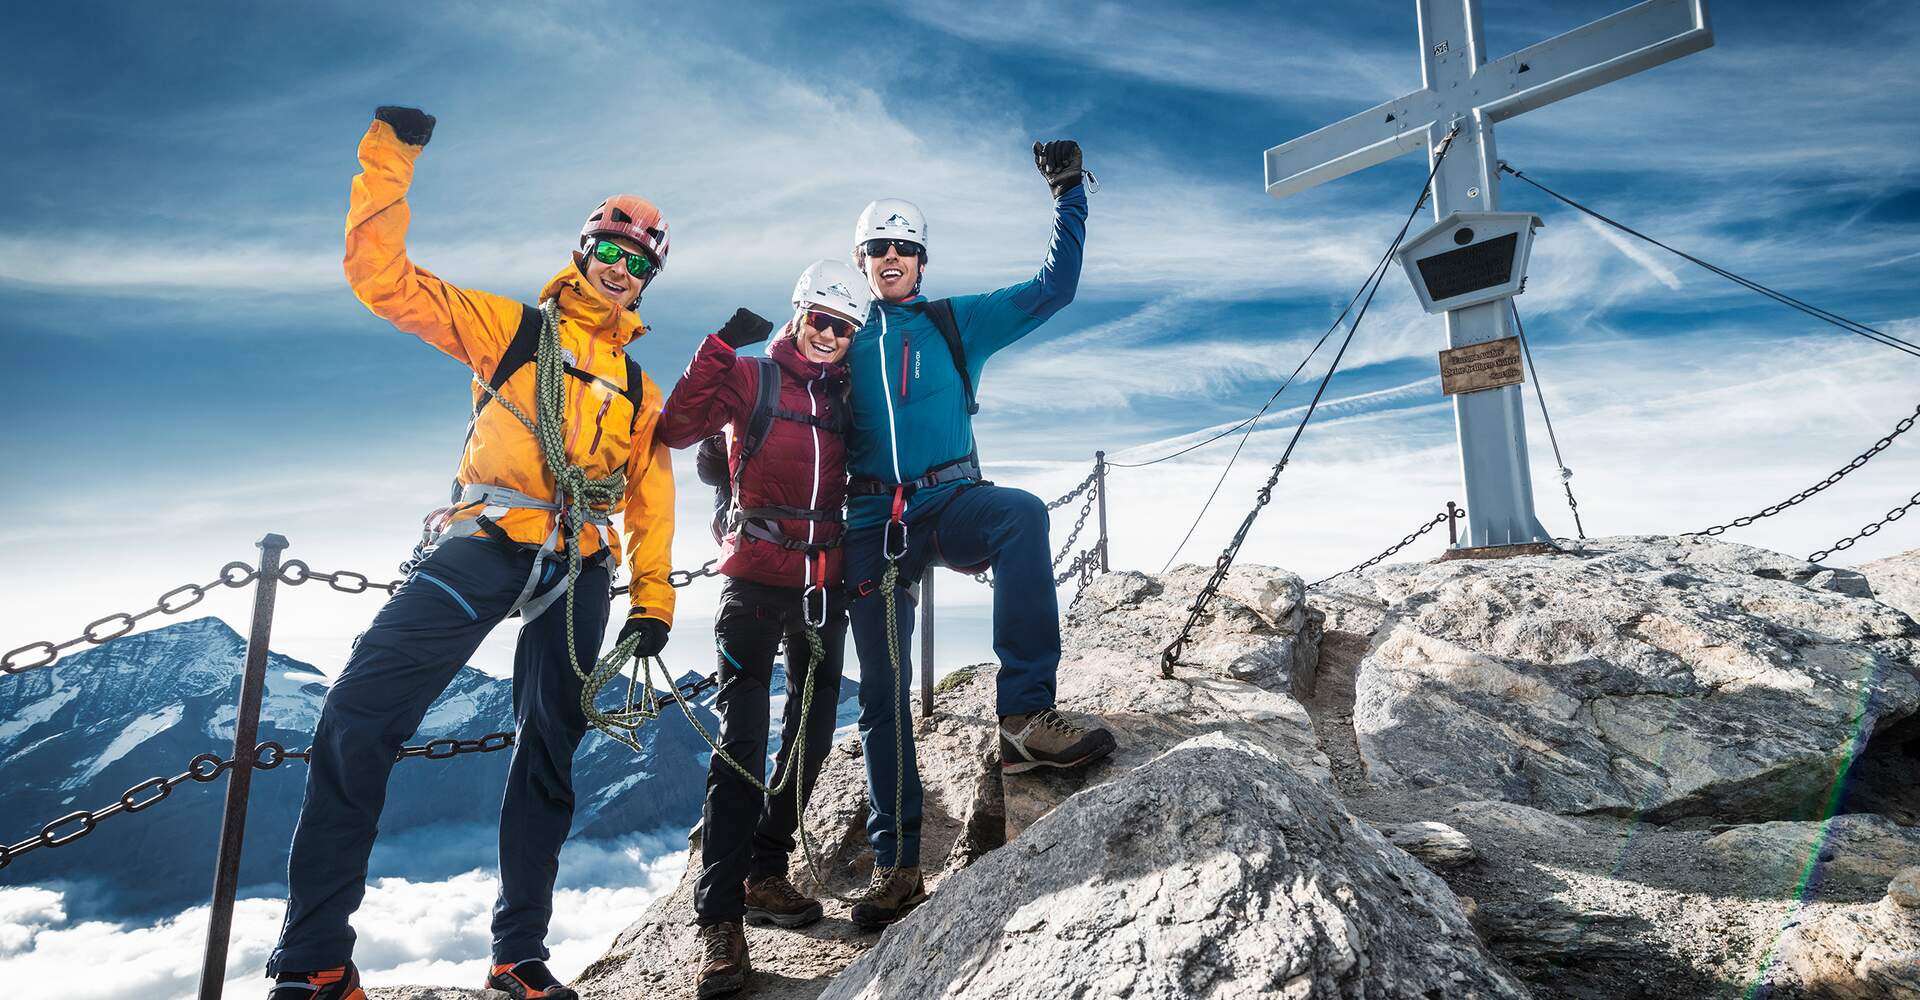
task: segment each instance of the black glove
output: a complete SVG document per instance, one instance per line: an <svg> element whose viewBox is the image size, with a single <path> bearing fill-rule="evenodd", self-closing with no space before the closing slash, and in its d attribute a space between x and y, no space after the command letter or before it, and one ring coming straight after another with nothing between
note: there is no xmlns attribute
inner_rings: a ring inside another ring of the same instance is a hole
<svg viewBox="0 0 1920 1000"><path fill-rule="evenodd" d="M727 439L725 434L717 433L702 439L696 451L696 470L698 479L707 486L718 487L731 483Z"/></svg>
<svg viewBox="0 0 1920 1000"><path fill-rule="evenodd" d="M1077 142L1070 140L1056 140L1043 143L1035 142L1034 149L1036 166L1048 183L1055 199L1082 183L1082 154Z"/></svg>
<svg viewBox="0 0 1920 1000"><path fill-rule="evenodd" d="M388 123L402 142L424 147L430 139L436 122L435 117L415 108L396 106L381 106L376 109L374 116L377 120Z"/></svg>
<svg viewBox="0 0 1920 1000"><path fill-rule="evenodd" d="M634 656L645 657L656 656L666 645L669 635L669 627L663 622L655 618L641 617L641 609L635 609L628 618L618 637L618 642L623 642L635 634L641 638L634 650Z"/></svg>
<svg viewBox="0 0 1920 1000"><path fill-rule="evenodd" d="M744 308L739 308L736 312L718 332L717 336L736 351L767 339L773 330L773 323Z"/></svg>

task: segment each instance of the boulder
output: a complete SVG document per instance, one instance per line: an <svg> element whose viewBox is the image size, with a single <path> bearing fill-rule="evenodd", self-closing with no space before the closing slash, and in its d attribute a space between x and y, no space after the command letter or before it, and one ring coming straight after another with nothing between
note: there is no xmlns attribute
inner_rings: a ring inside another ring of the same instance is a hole
<svg viewBox="0 0 1920 1000"><path fill-rule="evenodd" d="M1014 840L948 879L942 890L833 981L822 999L936 996L948 999L1032 997L1235 998L1526 997L1483 949L1447 885L1342 807L1319 780L1304 776L1256 742L1216 733L1183 742L1125 777L1072 796Z"/></svg>
<svg viewBox="0 0 1920 1000"><path fill-rule="evenodd" d="M1477 856L1474 846L1468 837L1452 827L1442 823L1429 821L1400 824L1382 824L1377 829L1393 843L1432 869L1456 868L1474 861Z"/></svg>
<svg viewBox="0 0 1920 1000"><path fill-rule="evenodd" d="M1379 621L1355 679L1354 731L1368 782L1384 788L1458 787L1464 797L1507 800L1563 814L1637 815L1660 822L1695 816L1741 821L1818 816L1840 771L1872 738L1920 709L1920 624L1886 605L1815 585L1823 569L1774 552L1702 538L1622 537L1591 541L1583 552L1382 567L1335 582L1328 591L1377 610Z"/></svg>
<svg viewBox="0 0 1920 1000"><path fill-rule="evenodd" d="M1161 676L1160 651L1175 636L1206 573L1183 565L1161 580L1137 573L1117 572L1097 578L1078 595L1065 617L1056 703L1067 714L1099 719L1113 731L1120 746L1110 758L1079 773L1063 775L1041 770L1004 779L1006 837L1012 838L1071 793L1126 774L1188 738L1222 731L1261 746L1316 780L1332 780L1308 713L1292 692L1312 685L1312 665L1317 661L1318 617L1307 613L1298 576L1280 570L1258 566L1230 571L1218 600L1219 616L1197 628L1173 679ZM954 694L971 699L982 714L992 712L992 668L984 667Z"/></svg>
<svg viewBox="0 0 1920 1000"><path fill-rule="evenodd" d="M1907 827L1873 814L1846 814L1825 822L1775 822L1737 827L1708 838L1703 845L1727 863L1762 870L1805 873L1807 878L1857 889L1885 886L1902 868L1920 862L1920 828Z"/></svg>
<svg viewBox="0 0 1920 1000"><path fill-rule="evenodd" d="M1814 914L1789 928L1778 943L1780 964L1799 980L1807 995L1823 1000L1887 1000L1920 997L1920 911L1900 906L1890 897L1871 905L1838 907Z"/></svg>
<svg viewBox="0 0 1920 1000"><path fill-rule="evenodd" d="M1876 599L1920 620L1920 549L1914 549L1901 554L1867 563L1858 568L1870 583Z"/></svg>

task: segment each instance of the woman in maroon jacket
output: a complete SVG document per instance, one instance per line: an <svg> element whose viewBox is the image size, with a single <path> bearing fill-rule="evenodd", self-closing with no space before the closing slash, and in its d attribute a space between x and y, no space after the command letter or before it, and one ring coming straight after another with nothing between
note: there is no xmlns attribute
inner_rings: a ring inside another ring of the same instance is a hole
<svg viewBox="0 0 1920 1000"><path fill-rule="evenodd" d="M656 434L671 447L685 448L732 426L727 468L732 497L723 519L719 571L726 577L718 613L720 746L752 770L767 757L771 668L780 642L786 641L787 695L774 787L787 777L791 749L805 726L804 787L812 786L832 741L847 624L841 581L842 508L845 500L845 355L868 310L869 285L849 264L821 260L804 271L793 293L794 314L762 358L742 357L736 351L767 338L773 324L743 309L704 342L665 404ZM695 981L699 997L717 996L743 987L749 967L742 918L797 928L821 919L821 904L795 890L786 873L799 817L795 794L765 796L716 755L710 765L702 824L702 867L693 898L705 953ZM825 651L821 662L814 664L805 630L817 627ZM801 701L809 672L813 686L811 710L803 721Z"/></svg>

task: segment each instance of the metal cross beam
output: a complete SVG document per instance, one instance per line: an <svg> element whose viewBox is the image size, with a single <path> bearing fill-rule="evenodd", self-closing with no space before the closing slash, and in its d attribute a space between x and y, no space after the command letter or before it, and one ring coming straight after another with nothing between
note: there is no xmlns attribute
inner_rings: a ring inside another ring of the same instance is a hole
<svg viewBox="0 0 1920 1000"><path fill-rule="evenodd" d="M1434 219L1439 220L1456 211L1490 211L1498 209L1499 164L1494 145L1493 124L1713 45L1705 0L1650 0L1489 63L1486 58L1479 0L1416 0L1423 72L1423 89L1265 151L1267 193L1283 197L1422 148L1433 150L1456 123L1461 129L1434 180ZM1518 385L1453 396L1467 506L1462 548L1552 541L1534 514L1521 391ZM1512 336L1506 299L1447 312L1447 347L1459 347Z"/></svg>

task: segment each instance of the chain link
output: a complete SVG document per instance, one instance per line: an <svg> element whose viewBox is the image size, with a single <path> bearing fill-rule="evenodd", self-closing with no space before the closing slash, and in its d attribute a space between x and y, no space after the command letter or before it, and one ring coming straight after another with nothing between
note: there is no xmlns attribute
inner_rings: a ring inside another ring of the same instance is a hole
<svg viewBox="0 0 1920 1000"><path fill-rule="evenodd" d="M38 849L64 846L93 833L101 821L120 814L141 812L168 798L176 786L189 781L208 784L241 763L209 752L193 756L184 771L170 777L155 776L131 786L112 803L99 809L82 809L57 818L43 825L38 834L15 844L0 843L0 869L6 868L14 859ZM403 746L396 755L396 760L415 757L437 760L472 753L489 753L513 746L514 733L497 732L475 739L439 738L418 746ZM249 763L256 770L272 770L289 761L309 761L311 750L290 750L278 741L269 740L256 744Z"/></svg>
<svg viewBox="0 0 1920 1000"><path fill-rule="evenodd" d="M1099 490L1095 485L1101 471L1097 462L1094 470L1068 493L1046 504L1046 509L1050 512L1063 506L1085 493L1085 499L1065 543L1051 561L1050 568L1059 569L1073 547L1085 525L1098 498ZM1078 556L1074 563L1055 577L1056 586L1061 585L1081 572ZM996 584L989 570L983 570L972 575L973 579L992 588Z"/></svg>
<svg viewBox="0 0 1920 1000"><path fill-rule="evenodd" d="M715 557L694 570L671 570L668 575L669 586L675 588L683 588L691 584L694 580L705 577L715 577L720 575L717 566L719 558ZM611 589L611 595L616 597L630 592L631 584L624 584Z"/></svg>
<svg viewBox="0 0 1920 1000"><path fill-rule="evenodd" d="M364 574L345 570L330 573L313 570L301 560L291 559L282 564L279 575L279 581L294 587L312 581L326 582L332 589L343 593L356 594L377 590L393 595L404 583L404 579L395 579L385 583L374 582Z"/></svg>
<svg viewBox="0 0 1920 1000"><path fill-rule="evenodd" d="M1447 521L1451 515L1456 517L1465 513L1465 507L1453 507L1449 509L1443 509L1430 520L1382 552L1365 561L1350 568L1313 582L1309 587L1315 587L1342 576L1364 570L1376 565L1409 545L1435 527Z"/></svg>
<svg viewBox="0 0 1920 1000"><path fill-rule="evenodd" d="M1904 517L1907 513L1920 504L1920 492L1916 492L1905 504L1892 509L1883 517L1866 525L1855 534L1836 541L1827 548L1815 552L1806 557L1809 563L1819 563L1834 552L1843 551L1850 548L1859 541L1876 534L1887 525Z"/></svg>
<svg viewBox="0 0 1920 1000"><path fill-rule="evenodd" d="M1748 526L1761 519L1772 516L1801 503L1832 486L1890 446L1892 442L1914 426L1916 419L1920 419L1920 406L1916 406L1915 412L1901 419L1890 433L1880 439L1862 453L1820 481L1782 501L1770 505L1753 514L1740 517L1728 522L1688 534L1692 536L1718 536L1732 528ZM1838 543L1828 552L1847 547Z"/></svg>
<svg viewBox="0 0 1920 1000"><path fill-rule="evenodd" d="M77 637L61 642L37 641L12 649L0 657L0 673L15 674L52 665L68 650L81 645L98 645L129 634L142 620L158 614L177 615L196 605L218 587L237 588L246 586L256 579L256 570L248 563L236 561L224 565L215 580L202 584L188 583L167 591L158 598L153 606L137 612L115 612L89 623Z"/></svg>

